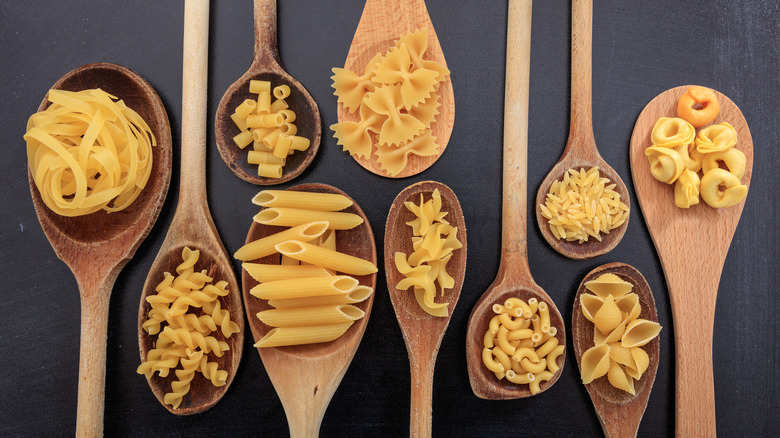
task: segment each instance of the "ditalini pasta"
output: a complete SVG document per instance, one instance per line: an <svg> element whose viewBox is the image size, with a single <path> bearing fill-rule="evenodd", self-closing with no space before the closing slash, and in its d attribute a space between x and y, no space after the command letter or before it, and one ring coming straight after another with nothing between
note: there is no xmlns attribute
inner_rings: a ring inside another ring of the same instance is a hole
<svg viewBox="0 0 780 438"><path fill-rule="evenodd" d="M112 212L123 210L135 200L146 185L152 169L152 147L156 145L156 138L145 121L122 101L100 89L92 89L75 92L53 89L47 94L51 105L43 111L34 114L29 118L25 135L30 173L44 203L49 209L62 216L82 216L101 210Z"/></svg>
<svg viewBox="0 0 780 438"><path fill-rule="evenodd" d="M623 224L629 217L629 207L621 201L621 195L615 191L616 184L610 182L608 178L601 176L598 167L593 167L587 170L583 169L570 169L565 172L562 180L557 180L552 183L544 203L539 206L542 216L548 220L548 225L553 235L558 239L564 239L568 241L587 242L591 236L601 242L601 233L607 233Z"/></svg>
<svg viewBox="0 0 780 438"><path fill-rule="evenodd" d="M391 49L383 54L377 54L367 65L362 75L340 68L333 68L333 85L338 101L351 113L359 113L359 122L344 121L330 126L340 145L353 156L376 159L388 176L398 175L406 166L408 155L430 156L438 153L437 141L431 134L430 127L438 113L439 101L438 86L449 77L450 71L436 61L423 59L427 49L428 38L426 27L400 37Z"/></svg>
<svg viewBox="0 0 780 438"><path fill-rule="evenodd" d="M631 292L632 284L611 273L607 273L585 283L586 289L596 295L580 294L580 304L581 310L586 319L594 324L594 345L583 353L580 363L581 377L584 384L588 384L601 377L606 375L611 385L635 395L634 381L640 379L649 365L649 355L639 347L647 344L659 334L661 327L658 323L638 318L642 312L638 294Z"/></svg>
<svg viewBox="0 0 780 438"><path fill-rule="evenodd" d="M720 208L732 206L742 201L747 193L747 187L739 181L745 174L746 160L745 154L735 148L737 141L737 130L727 122L711 124L717 116L720 106L714 91L703 87L695 86L687 90L679 99L677 109L679 118L660 117L651 131L651 146L644 150L650 165L651 174L659 181L669 184L674 184L674 195L675 205L681 208L688 208L699 203L699 196L711 207ZM697 133L695 128L701 128Z"/></svg>
<svg viewBox="0 0 780 438"><path fill-rule="evenodd" d="M419 205L409 202L405 202L405 207L414 214L415 219L407 223L412 229L413 253L408 255L401 252L395 252L395 268L406 277L395 285L395 289L406 290L412 286L418 304L424 311L433 316L444 317L448 315L448 302L436 303L435 298L438 289L443 297L444 290L454 287L454 279L446 272L446 266L455 250L462 248L462 244L457 238L457 227L452 227L444 218L448 212L441 211L442 203L440 191L436 188L428 201L424 201L424 196L421 192Z"/></svg>
<svg viewBox="0 0 780 438"><path fill-rule="evenodd" d="M249 86L249 92L259 96L255 99L246 99L237 107L231 117L240 132L232 138L237 147L243 149L251 144L253 150L248 152L248 163L258 165L258 176L270 178L281 178L287 156L297 151L307 150L311 141L307 138L297 135L297 128L294 123L296 116L294 112L288 109L288 105L285 100L290 94L290 88L286 85L279 85L271 89L271 83L267 81L251 80ZM272 94L274 99L273 104L271 100Z"/></svg>
<svg viewBox="0 0 780 438"><path fill-rule="evenodd" d="M143 374L150 380L155 372L161 377L166 377L173 369L178 380L171 383L171 392L164 395L164 403L177 409L188 392L195 373L199 372L215 386L225 386L228 375L227 371L218 369L218 363L209 361L210 353L219 358L230 348L225 340L242 329L230 317L230 313L223 308L219 298L228 295L227 282L223 281L211 284L212 279L205 271L195 272L194 267L199 257L199 251L185 247L182 252L182 263L177 266L177 277L165 272L163 280L156 286L156 293L145 298L151 307L141 327L151 335L158 335L155 344L137 369L138 374Z"/></svg>
<svg viewBox="0 0 780 438"><path fill-rule="evenodd" d="M527 302L517 297L513 297L506 300L503 305L498 303L493 305L493 310L496 315L491 319L488 329L484 336L482 358L485 365L500 381L504 378L515 384L527 384L532 394L541 392L540 383L551 379L560 368L557 362L559 356L564 352L565 346L559 343L556 328L551 326L549 320L549 309L547 303L539 301L535 298L530 298Z"/></svg>
<svg viewBox="0 0 780 438"><path fill-rule="evenodd" d="M266 300L271 309L258 312L255 317L272 329L254 345L261 348L329 342L341 336L355 321L365 317L365 312L355 305L369 298L373 292L373 288L359 284L359 280L352 276L373 274L378 270L372 262L338 252L337 231L355 227L363 223L361 216L339 211L352 206L352 201L343 195L311 192L265 190L253 198L253 203L266 207L255 217L255 221L268 225L293 227L248 243L237 252L234 257L244 261L243 267L258 283L249 293L258 299ZM274 253L281 254L280 265L251 262ZM296 233L305 233L306 239L297 238Z"/></svg>

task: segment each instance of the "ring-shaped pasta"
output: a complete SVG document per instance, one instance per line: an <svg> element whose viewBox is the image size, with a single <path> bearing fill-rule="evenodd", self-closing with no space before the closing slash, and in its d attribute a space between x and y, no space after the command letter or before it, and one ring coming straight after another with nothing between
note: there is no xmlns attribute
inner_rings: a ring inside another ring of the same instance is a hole
<svg viewBox="0 0 780 438"><path fill-rule="evenodd" d="M687 121L694 127L698 128L712 122L717 116L720 109L720 105L718 99L713 90L704 87L696 86L692 86L678 99L677 116Z"/></svg>
<svg viewBox="0 0 780 438"><path fill-rule="evenodd" d="M748 190L747 186L741 184L739 178L730 172L719 168L715 168L705 173L701 180L700 189L700 195L705 202L712 207L717 208L722 208L732 206L738 203L744 199ZM724 186L725 190L721 190L720 186Z"/></svg>
<svg viewBox="0 0 780 438"><path fill-rule="evenodd" d="M709 126L699 131L695 141L698 152L704 154L724 151L735 146L737 141L737 132L733 126L726 122Z"/></svg>
<svg viewBox="0 0 780 438"><path fill-rule="evenodd" d="M661 147L675 148L681 145L687 145L693 142L696 134L695 129L689 122L680 118L661 117L657 121L654 126L651 133L651 140L653 145Z"/></svg>
<svg viewBox="0 0 780 438"><path fill-rule="evenodd" d="M743 152L735 148L731 148L724 151L706 154L703 159L702 164L702 169L705 174L710 170L720 167L719 163L723 162L727 168L728 171L740 179L744 176L746 165L746 158Z"/></svg>
<svg viewBox="0 0 780 438"><path fill-rule="evenodd" d="M680 153L673 149L655 146L652 146L646 149L645 153L650 163L651 174L659 181L669 184L673 183L679 176L685 168L685 162Z"/></svg>
<svg viewBox="0 0 780 438"><path fill-rule="evenodd" d="M695 142L692 142L686 145L680 145L674 149L682 156L686 168L694 172L698 172L702 167L702 161L704 156L705 155L697 151Z"/></svg>
<svg viewBox="0 0 780 438"><path fill-rule="evenodd" d="M675 205L681 208L688 208L699 203L699 194L700 180L696 172L688 169L685 169L675 183L674 193Z"/></svg>

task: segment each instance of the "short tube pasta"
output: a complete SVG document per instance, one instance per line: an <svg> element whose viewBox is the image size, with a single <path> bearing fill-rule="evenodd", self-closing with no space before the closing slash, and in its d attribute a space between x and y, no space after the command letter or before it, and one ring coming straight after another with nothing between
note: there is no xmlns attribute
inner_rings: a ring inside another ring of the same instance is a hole
<svg viewBox="0 0 780 438"><path fill-rule="evenodd" d="M342 323L316 326L302 327L281 327L272 329L253 346L257 347L277 347L328 342L336 339L346 332L354 322L351 321Z"/></svg>
<svg viewBox="0 0 780 438"><path fill-rule="evenodd" d="M301 307L349 304L353 304L361 302L367 299L374 292L370 286L358 285L355 289L346 293L335 295L329 295L281 299L274 299L268 300L268 304L274 308L281 309Z"/></svg>
<svg viewBox="0 0 780 438"><path fill-rule="evenodd" d="M348 198L340 194L308 192L285 190L263 190L256 195L252 200L253 204L264 207L276 207L336 212L352 206L353 202Z"/></svg>
<svg viewBox="0 0 780 438"><path fill-rule="evenodd" d="M267 310L257 313L257 317L264 323L273 327L289 327L312 326L335 324L358 320L366 314L363 311L352 305L330 305L311 307L288 308Z"/></svg>
<svg viewBox="0 0 780 438"><path fill-rule="evenodd" d="M346 293L351 291L358 286L358 281L352 277L342 275L340 276L330 276L318 277L298 278L265 282L253 287L249 292L255 297L268 300L273 299L296 298L311 296L333 295Z"/></svg>
<svg viewBox="0 0 780 438"><path fill-rule="evenodd" d="M297 241L288 241L275 246L278 252L301 261L321 266L325 268L351 275L367 275L377 272L377 268L372 262L365 260L346 254L315 246L308 243Z"/></svg>
<svg viewBox="0 0 780 438"><path fill-rule="evenodd" d="M277 252L275 246L285 241L294 240L305 242L312 240L320 236L328 229L329 225L327 221L310 221L258 240L246 244L234 253L234 258L244 261L258 259L272 254Z"/></svg>
<svg viewBox="0 0 780 438"><path fill-rule="evenodd" d="M264 209L253 218L255 222L267 225L271 225L292 227L315 221L327 221L329 229L344 230L353 228L363 223L363 219L358 215L350 213L340 212L327 212L301 209L272 207Z"/></svg>
<svg viewBox="0 0 780 438"><path fill-rule="evenodd" d="M261 283L278 280L301 278L308 277L322 277L330 275L325 269L319 266L309 265L286 265L262 264L246 262L241 265L255 280Z"/></svg>

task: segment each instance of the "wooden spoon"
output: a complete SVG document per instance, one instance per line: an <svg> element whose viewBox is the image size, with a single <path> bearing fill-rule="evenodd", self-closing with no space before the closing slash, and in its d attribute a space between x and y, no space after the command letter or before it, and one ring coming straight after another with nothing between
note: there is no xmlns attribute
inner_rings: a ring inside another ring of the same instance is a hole
<svg viewBox="0 0 780 438"><path fill-rule="evenodd" d="M446 60L426 7L424 0L367 0L344 65L345 69L362 74L369 61L378 53L384 53L394 46L395 40L408 33L423 28L427 29L428 43L424 59L434 60L446 67ZM438 88L441 106L431 128L439 146L437 155L426 157L410 154L406 168L391 178L400 178L415 175L430 167L441 155L446 148L453 129L455 108L451 77L448 77ZM375 145L369 158L355 158L358 163L366 169L380 176L388 176L381 166L374 158ZM338 105L338 121L359 121L359 113L350 114L343 105Z"/></svg>
<svg viewBox="0 0 780 438"><path fill-rule="evenodd" d="M408 350L411 373L411 413L410 436L432 436L432 394L434 369L439 348L460 294L465 275L467 242L465 222L459 202L453 191L445 185L434 181L424 181L409 186L397 196L390 209L385 228L384 261L387 284L393 306ZM454 287L445 290L443 298L437 294L436 302L448 302L448 317L434 317L422 310L415 299L413 292L397 290L395 287L405 276L395 269L395 252L402 252L407 255L413 253L411 228L406 224L417 217L404 206L405 201L419 204L421 194L425 195L425 201L429 200L436 189L441 193L442 206L441 211L448 212L445 218L453 227L457 227L457 236L463 247L454 251L446 269L455 280Z"/></svg>
<svg viewBox="0 0 780 438"><path fill-rule="evenodd" d="M660 259L666 278L673 313L676 357L676 436L715 435L716 431L712 354L713 330L716 298L722 269L745 202L726 208L714 209L702 202L687 209L677 208L674 202L673 187L655 180L650 173L644 150L651 145L650 134L653 126L659 117L676 117L676 101L691 86L681 86L662 93L651 101L639 115L631 138L630 157L633 180L640 206ZM753 141L746 120L737 106L726 96L716 91L722 109L713 123L729 122L736 129L738 141L736 147L744 153L746 158L745 174L741 180L742 184L750 185L753 161ZM696 260L695 273L690 270L692 257Z"/></svg>
<svg viewBox="0 0 780 438"><path fill-rule="evenodd" d="M99 88L121 99L147 122L157 141L157 146L152 148L153 166L147 185L138 198L124 210L112 213L102 211L79 217L66 217L58 215L46 207L28 169L28 177L34 207L43 230L59 258L65 262L76 277L81 297L81 333L76 434L80 436L101 436L103 429L108 311L111 292L117 276L150 231L159 214L168 191L171 173L172 144L169 120L163 104L151 85L138 75L124 67L108 63L96 63L80 67L68 73L54 84L52 88L72 91ZM42 111L49 105L47 92L38 110Z"/></svg>
<svg viewBox="0 0 780 438"><path fill-rule="evenodd" d="M659 361L660 338L656 337L649 343L642 347L648 354L650 361L648 368L640 379L634 382L635 395L613 387L604 376L586 385L606 437L610 438L623 437L635 437L652 389ZM581 373L581 359L586 350L594 346L594 324L586 319L581 311L580 298L582 294L590 293L585 289L585 283L609 272L632 284L632 292L638 295L641 308L640 318L658 322L654 298L647 282L640 272L630 265L619 263L610 263L598 267L586 275L579 286L574 303L572 321L572 334L576 359Z"/></svg>
<svg viewBox="0 0 780 438"><path fill-rule="evenodd" d="M317 436L327 407L353 358L363 336L373 304L374 293L369 298L355 305L365 312L365 316L353 324L342 336L332 342L294 346L257 348L267 373L273 384L285 410L291 437L308 437ZM360 207L353 201L353 205L343 211L360 215L364 223L350 230L339 230L336 235L337 251L377 263L377 258L373 232L367 218ZM249 323L255 340L259 341L271 328L254 316L261 311L271 309L267 302L251 295L250 290L259 283L245 271L242 275L243 295L249 317ZM282 227L265 225L253 222L248 232L246 243L256 240L286 229ZM349 197L339 189L325 184L302 184L287 190L334 193ZM376 273L357 277L360 284L376 288ZM280 264L280 258L278 253L252 262L271 264Z"/></svg>
<svg viewBox="0 0 780 438"><path fill-rule="evenodd" d="M561 157L540 185L537 195L535 210L538 225L543 236L556 251L565 256L574 259L586 259L602 255L612 250L622 238L628 225L628 219L622 224L608 234L601 233L602 240L591 239L581 244L576 241L559 240L551 232L546 218L542 216L539 206L544 204L551 185L556 180L561 180L568 169L574 169L598 167L601 175L616 184L615 191L620 194L620 198L630 209L630 200L627 188L618 174L599 154L595 141L592 125L592 12L593 0L572 0L571 98L570 132L566 146Z"/></svg>
<svg viewBox="0 0 780 438"><path fill-rule="evenodd" d="M205 269L215 282L221 280L228 281L229 295L222 298L221 307L229 311L231 320L237 323L241 330L225 340L219 331L214 336L227 342L230 348L221 358L209 358L216 361L220 369L228 371L226 385L219 387L213 386L210 380L197 376L192 380L190 390L176 410L163 402L165 393L171 391L170 383L178 378L172 372L165 379L155 375L149 382L151 389L160 402L173 413L180 415L189 415L204 411L218 402L228 389L235 375L242 354L244 318L240 292L232 266L210 215L206 195L206 114L209 4L208 0L186 0L185 5L183 59L182 122L182 143L180 185L177 208L165 239L146 279L139 308L138 322L139 349L143 361L153 346L153 340L141 326L150 308L145 297L155 293L155 288L164 278L163 272L175 273L175 267L182 262L182 251L185 246L201 252L195 267L198 271Z"/></svg>
<svg viewBox="0 0 780 438"><path fill-rule="evenodd" d="M504 129L502 234L501 260L496 278L474 307L470 315L466 339L468 371L472 389L478 397L486 399L512 399L531 396L528 385L518 385L503 379L499 381L485 366L482 361L483 339L493 314L492 307L495 303L503 304L507 298L517 297L527 301L531 296L547 303L550 310L551 326L556 327L559 344L565 345L565 327L561 316L553 301L533 280L528 263L526 226L527 212L527 175L528 111L532 1L528 0L510 0L508 12ZM544 391L556 382L565 364L565 352L558 357L557 362L560 368L550 380L542 383L540 389Z"/></svg>
<svg viewBox="0 0 780 438"><path fill-rule="evenodd" d="M321 125L320 114L316 103L306 88L282 68L277 45L277 7L276 0L254 0L254 51L253 60L248 70L235 82L230 86L221 99L215 117L215 133L217 146L224 161L237 176L248 182L260 185L271 185L286 182L300 175L312 162L320 146L321 134ZM281 85L288 85L291 90L290 96L285 100L296 115L297 135L310 139L311 144L306 151L300 151L288 156L281 178L270 178L258 176L257 166L247 163L247 151L238 148L232 138L240 132L230 117L245 99L257 99L257 95L248 92L250 80L270 81L272 88Z"/></svg>

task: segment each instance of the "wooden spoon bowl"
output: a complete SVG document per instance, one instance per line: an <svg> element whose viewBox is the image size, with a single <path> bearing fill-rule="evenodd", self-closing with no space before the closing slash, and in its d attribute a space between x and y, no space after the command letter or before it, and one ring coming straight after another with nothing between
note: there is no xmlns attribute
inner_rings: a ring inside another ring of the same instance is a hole
<svg viewBox="0 0 780 438"><path fill-rule="evenodd" d="M619 243L626 231L629 219L608 234L601 233L601 241L591 238L587 242L581 243L557 239L550 230L548 220L543 217L539 206L545 203L547 193L555 180L561 180L568 169L574 169L598 167L602 177L606 177L616 184L615 191L620 195L620 199L630 208L630 199L628 191L620 176L606 162L600 155L596 145L592 127L592 18L593 0L572 0L571 94L571 110L569 138L561 157L540 185L537 195L535 208L538 226L545 240L560 254L573 259L586 259L602 255L610 251Z"/></svg>
<svg viewBox="0 0 780 438"><path fill-rule="evenodd" d="M441 342L459 298L464 280L467 256L467 242L465 220L458 199L452 190L444 184L432 181L424 181L412 185L401 191L390 207L385 229L384 259L386 279L391 301L402 332L409 355L411 375L411 415L410 434L416 436L431 436L432 397L433 377L436 359ZM412 242L412 229L406 224L417 217L405 207L404 202L420 203L420 194L424 195L425 202L430 200L435 189L441 194L442 205L441 211L448 212L444 219L457 229L457 236L463 247L453 251L452 256L446 267L447 272L454 278L454 287L444 290L444 296L436 295L436 302L448 302L448 317L435 317L425 312L418 304L413 291L396 290L395 285L406 277L395 268L395 253L401 252L407 255L414 253Z"/></svg>
<svg viewBox="0 0 780 438"><path fill-rule="evenodd" d="M76 434L98 435L102 433L105 389L105 372L108 308L112 288L121 269L131 258L156 221L168 191L171 176L172 142L169 120L163 104L151 85L137 74L122 66L108 63L95 63L76 68L57 81L51 88L73 91L99 88L121 99L147 122L157 141L157 146L152 148L152 170L146 186L137 199L123 211L110 213L99 211L85 216L73 217L60 216L46 207L28 169L28 178L34 207L42 228L58 257L69 266L78 282L81 298L81 336ZM39 112L49 106L48 92L39 107Z"/></svg>
<svg viewBox="0 0 780 438"><path fill-rule="evenodd" d="M658 181L651 175L648 161L643 151L651 146L650 135L652 128L659 117L676 117L676 101L691 86L681 86L665 91L652 100L639 115L631 138L630 161L634 185L641 209L660 259L666 279L673 314L676 357L676 430L677 436L716 435L714 386L712 362L712 348L716 298L721 274L730 245L746 200L731 207L716 209L702 202L687 209L675 207L673 187ZM713 123L728 122L737 130L737 148L746 155L746 167L741 183L749 187L752 175L753 155L753 140L746 120L734 101L715 90L720 103L721 111ZM696 272L691 273L691 258L695 258Z"/></svg>
<svg viewBox="0 0 780 438"><path fill-rule="evenodd" d="M648 353L650 363L642 378L634 382L635 395L613 387L605 376L585 385L593 403L606 437L635 436L647 404L654 381L659 361L660 341L658 336L642 348ZM579 370L582 371L581 359L586 350L594 346L594 324L586 319L581 310L580 298L582 294L591 293L586 290L585 283L609 272L632 284L632 292L638 295L641 308L640 318L658 322L657 312L652 292L647 282L640 272L631 266L623 263L610 263L598 267L590 272L583 278L575 297L572 319L572 337Z"/></svg>
<svg viewBox="0 0 780 438"><path fill-rule="evenodd" d="M277 45L277 15L276 0L254 0L255 39L253 60L248 70L227 89L218 106L215 118L215 133L217 146L224 161L237 176L248 182L260 185L271 185L286 182L300 175L312 162L320 146L322 128L319 111L316 103L306 88L282 68ZM257 100L257 95L248 92L250 80L270 81L272 88L281 85L288 85L291 90L290 96L285 100L296 115L297 136L308 138L311 143L306 151L297 151L288 157L281 178L270 178L258 176L257 165L247 163L247 150L238 148L232 138L240 132L230 117L245 99Z"/></svg>
<svg viewBox="0 0 780 438"><path fill-rule="evenodd" d="M433 60L446 67L446 60L426 7L424 0L367 0L345 62L344 69L362 74L370 60L378 53L383 53L394 46L395 40L409 32L424 28L428 30L428 44L424 59ZM426 157L410 154L406 168L391 178L402 178L418 174L436 162L446 148L453 130L455 105L451 78L449 76L438 88L441 106L431 128L439 146L437 155ZM369 158L352 157L364 168L377 175L389 177L374 158L375 145ZM351 114L343 105L338 104L338 121L360 121L358 112Z"/></svg>
<svg viewBox="0 0 780 438"><path fill-rule="evenodd" d="M316 436L328 405L347 369L360 343L369 319L374 297L373 292L369 298L354 305L365 312L365 316L353 324L342 336L330 342L295 346L257 348L266 370L285 408L291 437ZM337 251L377 263L376 247L370 223L360 207L353 201L353 205L343 211L361 216L364 223L350 230L340 230L336 233ZM272 328L261 321L255 316L258 312L272 308L266 300L258 299L250 294L251 289L259 283L244 270L242 276L243 296L251 330L257 342ZM265 225L253 222L247 234L246 243L283 231L285 227ZM303 184L287 189L291 190L339 194L350 197L335 187L323 184ZM359 283L376 289L376 273L355 277ZM270 264L280 264L280 257L278 253L251 262Z"/></svg>

